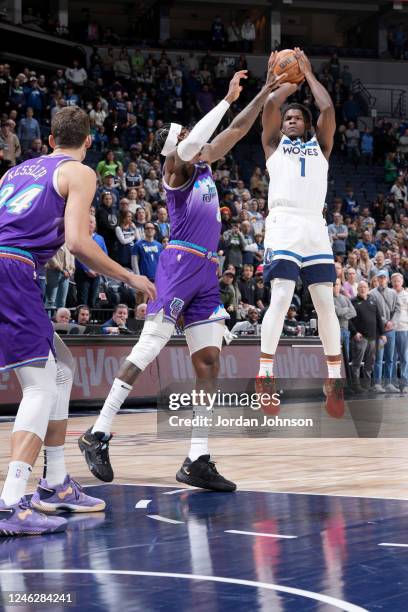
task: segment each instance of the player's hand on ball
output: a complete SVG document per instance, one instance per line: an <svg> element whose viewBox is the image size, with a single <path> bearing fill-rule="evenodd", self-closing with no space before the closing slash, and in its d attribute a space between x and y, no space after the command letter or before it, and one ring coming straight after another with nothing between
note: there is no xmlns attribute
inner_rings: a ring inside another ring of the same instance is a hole
<svg viewBox="0 0 408 612"><path fill-rule="evenodd" d="M301 71L305 76L305 77L309 75L313 72L312 66L310 61L303 51L300 48L296 47L294 49L297 60Z"/></svg>
<svg viewBox="0 0 408 612"><path fill-rule="evenodd" d="M149 299L153 300L156 299L156 290L155 286L147 277L140 275L130 274L129 278L126 283L131 287L140 291L148 295Z"/></svg>
<svg viewBox="0 0 408 612"><path fill-rule="evenodd" d="M229 85L229 89L225 99L230 105L237 100L243 88L239 81L242 79L246 79L248 78L247 74L248 70L242 70L235 73Z"/></svg>
<svg viewBox="0 0 408 612"><path fill-rule="evenodd" d="M284 83L288 73L283 73L279 75L275 75L275 68L277 64L278 60L278 51L273 51L270 56L268 62L267 79L266 77L265 87L272 91L280 86Z"/></svg>

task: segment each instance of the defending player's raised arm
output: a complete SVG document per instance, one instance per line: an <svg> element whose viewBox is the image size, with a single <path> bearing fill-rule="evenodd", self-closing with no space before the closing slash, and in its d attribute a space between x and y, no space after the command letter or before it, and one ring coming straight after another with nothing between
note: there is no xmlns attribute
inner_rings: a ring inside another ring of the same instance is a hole
<svg viewBox="0 0 408 612"><path fill-rule="evenodd" d="M307 81L320 112L316 128L316 136L324 155L328 159L333 148L334 136L336 128L335 111L333 103L330 95L323 85L319 82L313 73L311 64L305 53L298 48L295 48L295 52L299 65L300 69L303 73Z"/></svg>
<svg viewBox="0 0 408 612"><path fill-rule="evenodd" d="M262 143L264 150L266 159L268 159L278 146L281 135L281 107L289 96L293 94L297 88L296 84L284 83L276 90L269 95L264 105L262 117ZM275 51L271 53L268 63L268 73L273 72L277 61L278 52Z"/></svg>
<svg viewBox="0 0 408 612"><path fill-rule="evenodd" d="M247 134L257 118L268 96L272 91L280 86L280 80L286 76L286 72L278 76L273 73L272 64L268 65L268 73L266 83L254 99L237 115L228 128L219 134L210 144L204 145L200 153L200 160L211 163L225 156L235 145L240 140Z"/></svg>
<svg viewBox="0 0 408 612"><path fill-rule="evenodd" d="M67 162L61 168L58 181L61 194L67 197L65 213L65 238L67 246L70 252L91 269L96 272L118 280L146 293L152 299L156 298L155 286L144 276L136 276L108 257L92 238L89 234L89 210L94 196L96 184L96 175L92 169L84 165L74 162Z"/></svg>
<svg viewBox="0 0 408 612"><path fill-rule="evenodd" d="M202 148L209 140L217 128L225 114L229 109L231 104L237 100L242 90L241 79L247 79L247 70L242 70L235 73L230 83L228 92L224 99L198 122L187 136L179 144L176 149L167 155L164 169L167 176L174 174L180 175L182 180L186 180L189 175L190 168L192 168Z"/></svg>

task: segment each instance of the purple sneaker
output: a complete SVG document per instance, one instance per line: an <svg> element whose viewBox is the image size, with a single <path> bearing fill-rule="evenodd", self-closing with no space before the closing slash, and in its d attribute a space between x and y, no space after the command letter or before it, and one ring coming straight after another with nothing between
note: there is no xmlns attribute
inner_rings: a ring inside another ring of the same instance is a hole
<svg viewBox="0 0 408 612"><path fill-rule="evenodd" d="M37 509L44 512L54 512L58 510L63 510L73 512L94 512L103 511L107 505L103 500L87 495L83 490L80 484L67 475L63 483L50 487L45 479L41 479L36 491L31 500L32 505Z"/></svg>
<svg viewBox="0 0 408 612"><path fill-rule="evenodd" d="M55 516L50 517L36 511L26 497L22 497L18 503L11 506L7 506L4 501L0 499L0 536L12 536L39 535L64 531L67 526L67 522L64 518Z"/></svg>

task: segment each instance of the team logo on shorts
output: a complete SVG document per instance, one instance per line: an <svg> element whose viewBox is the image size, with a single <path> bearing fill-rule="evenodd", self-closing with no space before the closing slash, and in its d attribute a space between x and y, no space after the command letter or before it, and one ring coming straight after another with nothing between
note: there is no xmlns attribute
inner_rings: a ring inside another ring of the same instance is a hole
<svg viewBox="0 0 408 612"><path fill-rule="evenodd" d="M265 251L264 258L264 265L267 265L272 263L274 255L274 253L273 249L269 248L268 247Z"/></svg>
<svg viewBox="0 0 408 612"><path fill-rule="evenodd" d="M182 309L184 305L184 301L179 298L173 298L173 299L170 305L170 314L172 318L177 319L181 313Z"/></svg>

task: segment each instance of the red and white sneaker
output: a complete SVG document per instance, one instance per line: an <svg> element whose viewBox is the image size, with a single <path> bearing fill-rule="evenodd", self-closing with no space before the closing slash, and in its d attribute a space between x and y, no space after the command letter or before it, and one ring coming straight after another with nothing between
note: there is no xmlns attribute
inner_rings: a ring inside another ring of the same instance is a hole
<svg viewBox="0 0 408 612"><path fill-rule="evenodd" d="M323 391L326 397L326 410L329 415L334 418L342 418L345 413L345 408L343 388L343 384L342 379L329 378L324 382Z"/></svg>
<svg viewBox="0 0 408 612"><path fill-rule="evenodd" d="M257 375L255 379L255 389L257 394L269 394L269 401L265 402L261 402L261 409L264 413L269 415L274 416L278 415L280 411L280 404L277 405L275 399L274 401L273 395L277 393L276 386L276 381L275 377Z"/></svg>

